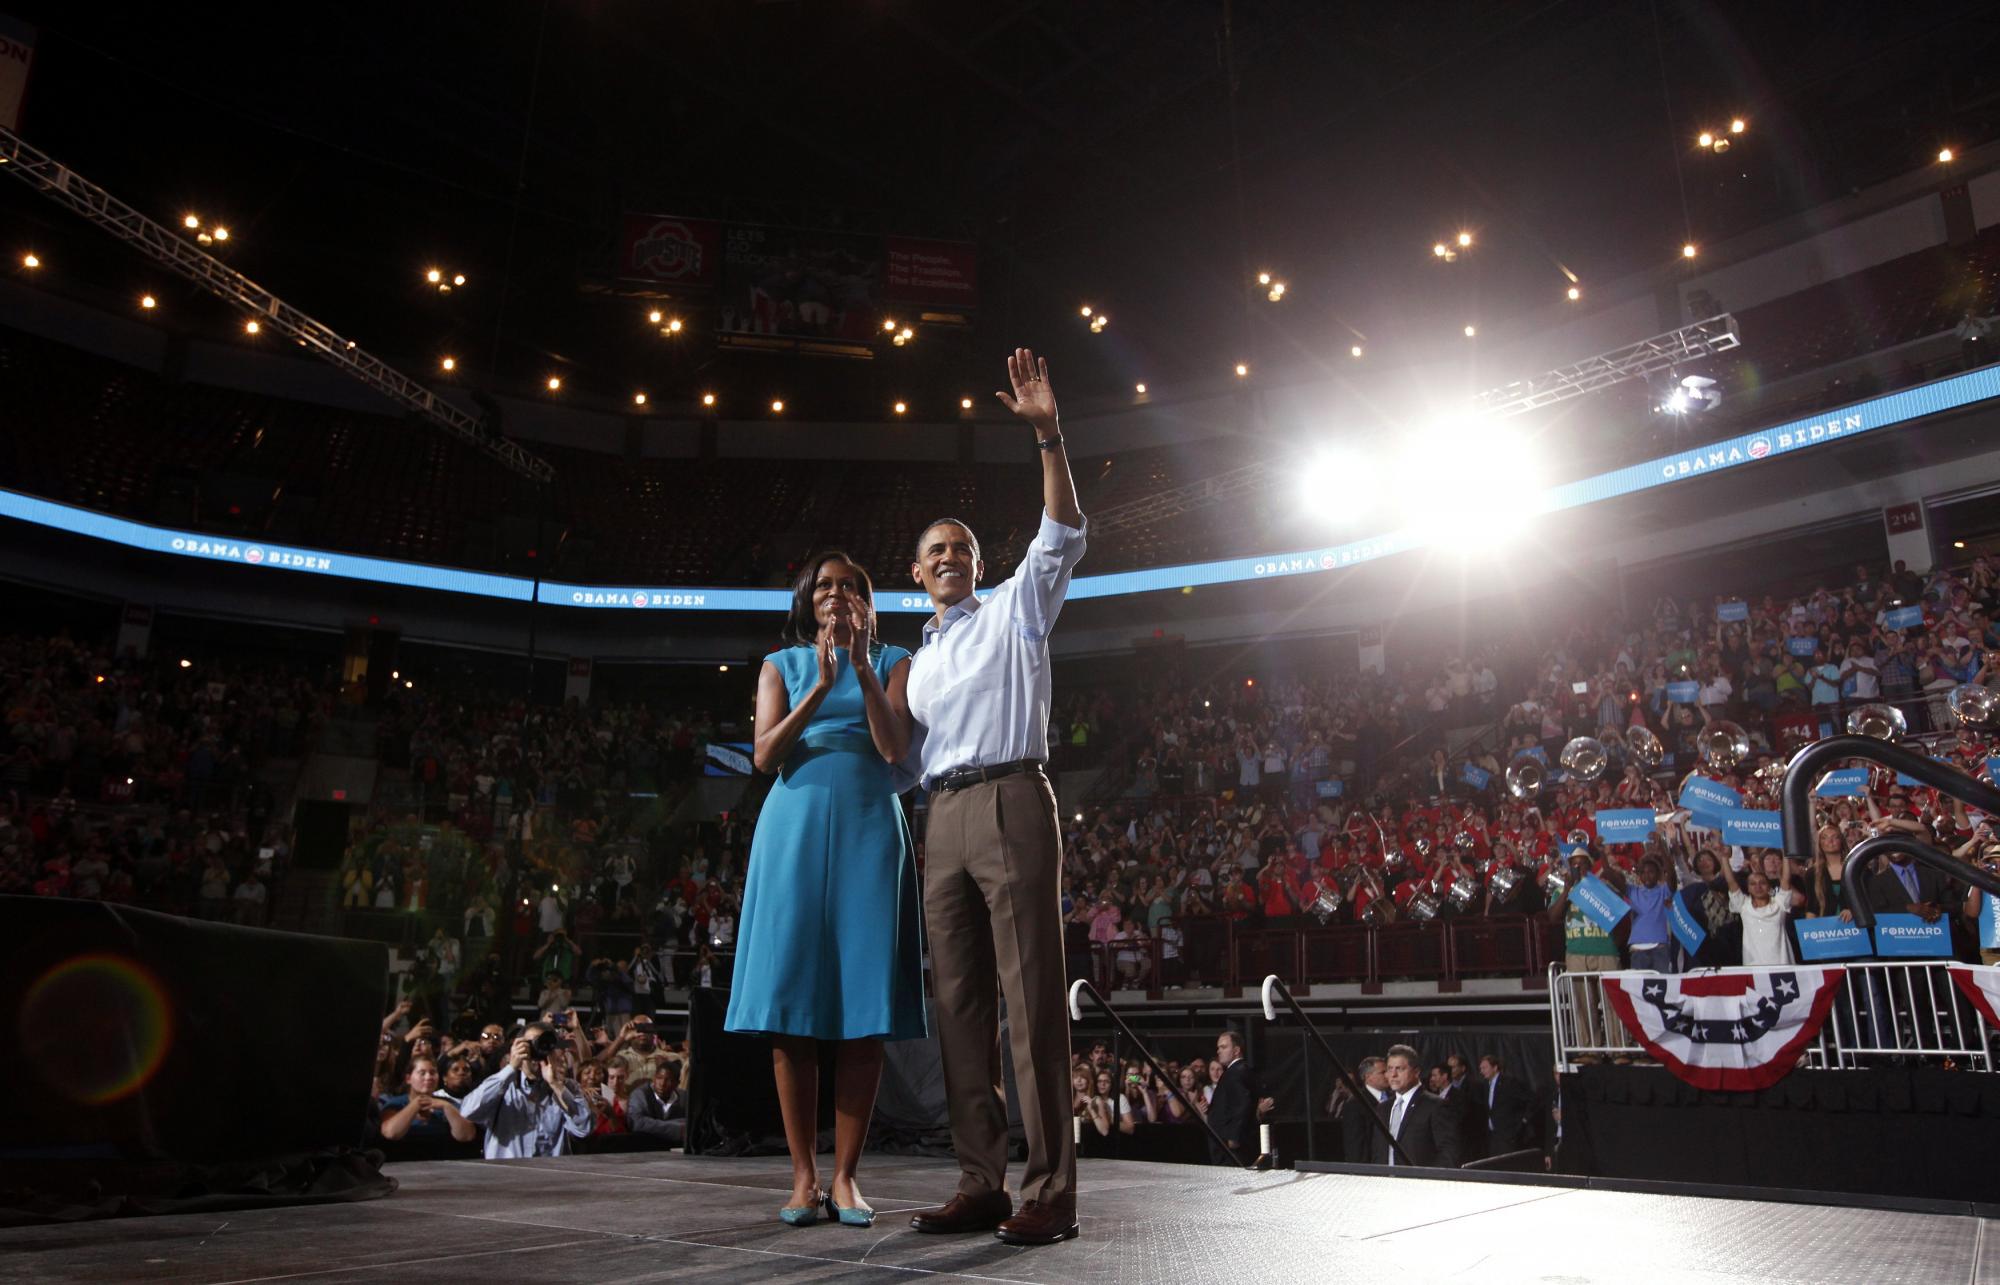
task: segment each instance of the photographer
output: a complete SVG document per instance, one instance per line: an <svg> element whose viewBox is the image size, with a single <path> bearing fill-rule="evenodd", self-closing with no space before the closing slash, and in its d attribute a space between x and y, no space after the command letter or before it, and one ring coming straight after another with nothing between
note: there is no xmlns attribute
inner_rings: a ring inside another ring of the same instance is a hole
<svg viewBox="0 0 2000 1285"><path fill-rule="evenodd" d="M564 1073L567 1055L560 1032L540 1023L528 1027L513 1041L506 1065L471 1091L464 1100L460 1112L465 1119L486 1128L484 1156L488 1159L523 1158L569 1154L573 1138L589 1137L597 1120L582 1087Z"/></svg>

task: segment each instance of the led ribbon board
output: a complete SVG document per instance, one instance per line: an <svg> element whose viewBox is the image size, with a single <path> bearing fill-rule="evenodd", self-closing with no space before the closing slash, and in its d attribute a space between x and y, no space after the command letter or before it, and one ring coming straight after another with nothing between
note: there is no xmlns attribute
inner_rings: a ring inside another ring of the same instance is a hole
<svg viewBox="0 0 2000 1285"><path fill-rule="evenodd" d="M0 516L138 549L186 558L519 601L574 608L774 613L789 609L790 593L780 589L584 585L548 582L183 531L140 523L0 489ZM1990 366L1924 385L1876 397L1828 412L1545 489L1538 499L1539 513L1579 507L1813 448L2000 397L2000 366ZM1318 549L1073 578L1068 597L1075 600L1247 581L1335 570L1421 547L1423 538L1407 529ZM922 593L877 590L874 604L879 613L929 613L934 609Z"/></svg>

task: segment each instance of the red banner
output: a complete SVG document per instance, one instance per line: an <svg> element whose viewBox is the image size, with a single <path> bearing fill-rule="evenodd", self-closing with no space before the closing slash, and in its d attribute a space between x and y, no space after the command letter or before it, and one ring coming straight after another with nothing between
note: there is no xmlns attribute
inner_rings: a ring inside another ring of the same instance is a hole
<svg viewBox="0 0 2000 1285"><path fill-rule="evenodd" d="M719 279L721 263L720 226L712 221L647 214L626 214L621 240L617 274L621 279L651 284L690 287L713 287Z"/></svg>
<svg viewBox="0 0 2000 1285"><path fill-rule="evenodd" d="M886 246L884 297L890 301L972 308L976 303L977 247L967 243L889 237Z"/></svg>

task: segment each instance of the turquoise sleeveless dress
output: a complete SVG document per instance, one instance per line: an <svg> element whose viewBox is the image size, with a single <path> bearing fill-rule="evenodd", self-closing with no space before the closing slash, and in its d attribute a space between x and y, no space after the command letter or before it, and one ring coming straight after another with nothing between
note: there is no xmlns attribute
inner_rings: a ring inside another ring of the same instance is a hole
<svg viewBox="0 0 2000 1285"><path fill-rule="evenodd" d="M916 1039L928 1034L922 987L921 906L910 839L890 771L869 735L859 682L844 652L835 684L796 743L765 802L753 836L738 932L736 968L725 1022L726 1030L836 1040L857 1038ZM793 707L809 695L819 676L815 649L796 645L769 656L783 678ZM881 646L872 663L885 686L892 668L911 654L902 648Z"/></svg>

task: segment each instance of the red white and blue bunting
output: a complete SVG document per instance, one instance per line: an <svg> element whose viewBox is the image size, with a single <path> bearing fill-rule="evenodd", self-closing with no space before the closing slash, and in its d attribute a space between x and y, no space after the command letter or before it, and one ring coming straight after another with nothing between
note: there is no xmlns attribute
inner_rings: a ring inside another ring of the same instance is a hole
<svg viewBox="0 0 2000 1285"><path fill-rule="evenodd" d="M1682 1080L1698 1088L1716 1090L1757 1090L1775 1083L1794 1068L1803 1050L1819 1035L1844 975L1842 967L1800 967L1731 969L1685 975L1664 975L1642 971L1602 973L1606 1002L1638 1043Z"/></svg>

